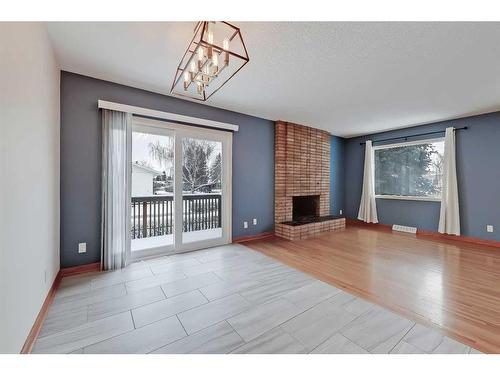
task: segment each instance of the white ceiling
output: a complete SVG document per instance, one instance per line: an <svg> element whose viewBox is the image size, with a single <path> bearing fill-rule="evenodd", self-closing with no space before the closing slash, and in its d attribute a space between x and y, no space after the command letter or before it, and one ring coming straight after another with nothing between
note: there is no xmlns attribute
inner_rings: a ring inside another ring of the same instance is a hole
<svg viewBox="0 0 500 375"><path fill-rule="evenodd" d="M327 130L336 135L347 137L470 115L500 110L500 23L295 23L265 22L234 23L241 28L251 61L205 104L274 120L281 119ZM192 35L195 22L135 23L107 23L49 23L48 28L61 69L168 95L176 67Z"/></svg>

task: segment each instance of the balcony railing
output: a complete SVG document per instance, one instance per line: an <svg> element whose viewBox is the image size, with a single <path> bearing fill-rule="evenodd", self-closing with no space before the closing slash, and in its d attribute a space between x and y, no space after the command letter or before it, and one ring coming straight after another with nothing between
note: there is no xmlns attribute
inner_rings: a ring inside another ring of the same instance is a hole
<svg viewBox="0 0 500 375"><path fill-rule="evenodd" d="M173 196L160 196L132 197L131 204L131 238L134 239L174 234L173 233L174 209ZM188 232L202 230L212 229L221 227L221 194L197 194L195 195L184 195L182 204L183 210L182 216L183 218L183 232Z"/></svg>

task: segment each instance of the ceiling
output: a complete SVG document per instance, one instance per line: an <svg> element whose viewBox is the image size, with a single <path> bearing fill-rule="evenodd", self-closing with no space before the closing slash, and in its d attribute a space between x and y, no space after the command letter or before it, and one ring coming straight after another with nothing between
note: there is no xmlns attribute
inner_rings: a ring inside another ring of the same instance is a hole
<svg viewBox="0 0 500 375"><path fill-rule="evenodd" d="M307 22L302 23L282 22L235 22L241 29L251 61L205 104L273 120L285 120L327 130L335 135L348 137L470 115L500 110L500 23L469 23ZM47 23L48 29L61 69L168 95L177 64L191 39L195 23L176 22L146 23L135 22L73 23Z"/></svg>

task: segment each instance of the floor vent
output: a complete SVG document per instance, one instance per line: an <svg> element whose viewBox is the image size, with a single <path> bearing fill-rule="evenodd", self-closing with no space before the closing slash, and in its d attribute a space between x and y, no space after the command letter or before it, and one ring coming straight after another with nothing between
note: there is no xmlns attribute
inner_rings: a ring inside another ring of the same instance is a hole
<svg viewBox="0 0 500 375"><path fill-rule="evenodd" d="M417 228L415 227L406 226L400 225L393 225L392 228L393 231L397 231L411 233L415 234L417 232Z"/></svg>

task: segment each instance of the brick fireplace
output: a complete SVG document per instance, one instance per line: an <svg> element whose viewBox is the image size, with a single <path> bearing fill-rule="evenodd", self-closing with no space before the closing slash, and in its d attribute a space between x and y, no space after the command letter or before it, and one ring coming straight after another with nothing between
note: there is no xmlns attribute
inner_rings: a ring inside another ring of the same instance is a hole
<svg viewBox="0 0 500 375"><path fill-rule="evenodd" d="M329 217L330 207L330 134L325 131L301 125L280 121L276 121L275 126L275 234L288 239L306 238L312 235L328 230L333 230L345 227L345 219Z"/></svg>

